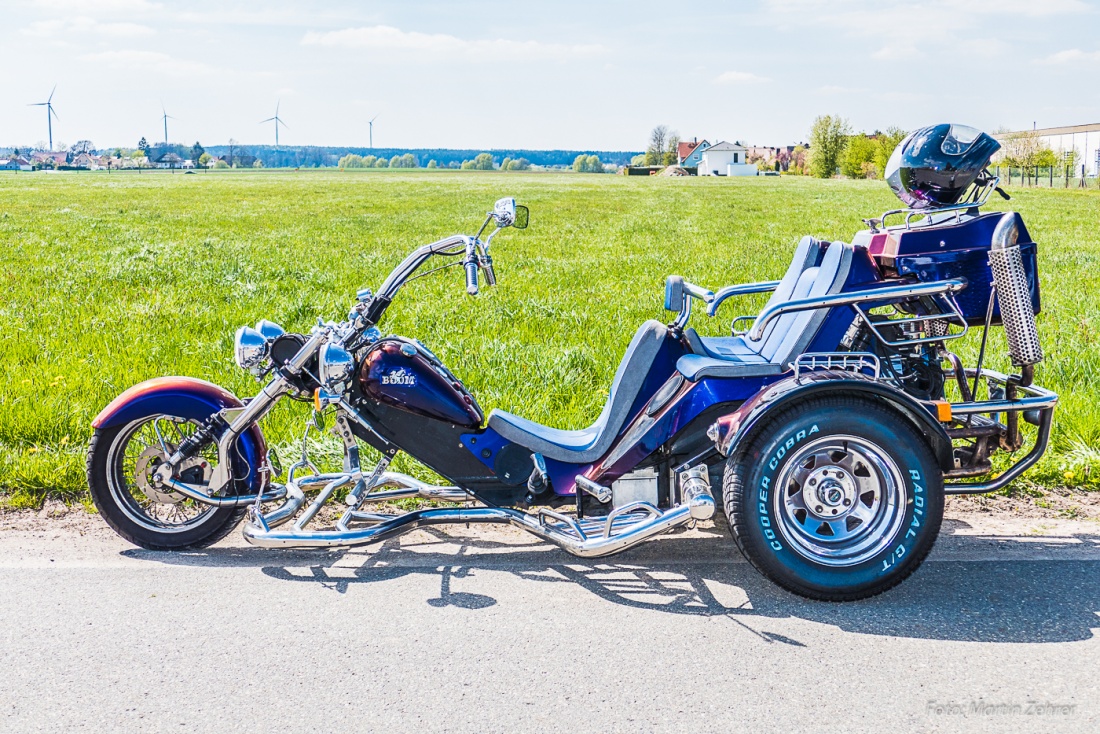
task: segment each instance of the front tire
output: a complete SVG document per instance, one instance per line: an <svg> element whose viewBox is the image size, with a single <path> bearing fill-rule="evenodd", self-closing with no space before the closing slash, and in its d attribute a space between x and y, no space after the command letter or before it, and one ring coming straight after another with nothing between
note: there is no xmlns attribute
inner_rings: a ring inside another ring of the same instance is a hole
<svg viewBox="0 0 1100 734"><path fill-rule="evenodd" d="M90 443L87 464L89 488L94 504L109 526L130 543L151 550L182 550L203 548L218 542L237 526L245 513L247 507L215 507L197 502L152 484L150 478L157 464L165 458L164 446L172 452L180 439L199 424L196 420L156 414L139 418L127 424L96 430ZM201 483L209 477L212 464L216 463L217 448L211 445L183 465L182 478L189 483Z"/></svg>
<svg viewBox="0 0 1100 734"><path fill-rule="evenodd" d="M830 397L812 399L777 413L727 463L722 496L732 534L745 557L768 578L794 593L817 600L846 601L870 597L892 588L914 572L930 551L939 532L943 510L943 480L941 470L924 437L900 414L868 399Z"/></svg>

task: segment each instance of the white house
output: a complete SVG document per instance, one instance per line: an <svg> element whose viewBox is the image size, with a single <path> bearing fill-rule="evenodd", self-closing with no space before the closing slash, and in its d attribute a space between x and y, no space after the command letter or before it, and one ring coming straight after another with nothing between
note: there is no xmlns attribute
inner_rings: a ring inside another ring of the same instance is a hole
<svg viewBox="0 0 1100 734"><path fill-rule="evenodd" d="M698 176L757 176L757 165L747 163L747 148L737 143L730 143L723 141L704 149L698 167Z"/></svg>

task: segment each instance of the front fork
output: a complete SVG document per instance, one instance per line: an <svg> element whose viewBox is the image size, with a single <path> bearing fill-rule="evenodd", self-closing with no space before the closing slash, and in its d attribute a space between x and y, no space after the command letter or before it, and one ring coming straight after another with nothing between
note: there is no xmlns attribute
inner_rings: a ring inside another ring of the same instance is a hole
<svg viewBox="0 0 1100 734"><path fill-rule="evenodd" d="M227 491L232 480L232 452L237 439L247 430L265 416L279 399L291 390L289 382L280 375L267 384L262 390L243 407L224 409L217 415L229 425L217 441L218 461L207 487L185 483L173 477L176 469L188 456L183 447L179 447L167 461L159 465L152 478L156 484L169 488L197 501L216 506L240 506L256 501L271 501L285 497L285 489L281 488L270 492L261 492L255 496L230 496ZM263 468L252 468L259 471Z"/></svg>

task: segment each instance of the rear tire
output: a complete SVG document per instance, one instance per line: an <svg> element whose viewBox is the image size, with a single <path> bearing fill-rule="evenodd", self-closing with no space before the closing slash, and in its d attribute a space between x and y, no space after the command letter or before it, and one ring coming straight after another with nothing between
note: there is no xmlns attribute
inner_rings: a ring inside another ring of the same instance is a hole
<svg viewBox="0 0 1100 734"><path fill-rule="evenodd" d="M182 550L204 548L221 540L239 524L247 507L215 507L201 504L189 499L179 501L162 491L160 498L169 502L156 502L157 496L147 496L132 480L134 471L127 468L128 461L127 446L141 427L135 427L143 421L156 420L156 416L147 416L128 424L95 430L87 457L87 475L91 497L98 511L111 528L130 543L151 550ZM178 515L179 522L172 522L173 518L161 519L162 510L166 505Z"/></svg>
<svg viewBox="0 0 1100 734"><path fill-rule="evenodd" d="M812 399L775 414L728 460L723 485L723 502L732 534L745 557L768 578L792 592L815 600L846 601L870 597L892 588L914 572L929 553L938 535L943 513L943 474L924 437L901 414L869 399L828 397Z"/></svg>

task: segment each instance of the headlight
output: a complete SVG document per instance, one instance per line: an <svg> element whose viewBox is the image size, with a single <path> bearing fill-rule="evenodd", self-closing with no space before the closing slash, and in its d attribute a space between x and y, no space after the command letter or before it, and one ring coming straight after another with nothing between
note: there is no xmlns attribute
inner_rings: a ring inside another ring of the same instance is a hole
<svg viewBox="0 0 1100 734"><path fill-rule="evenodd" d="M273 322L264 319L257 322L254 329L259 332L265 339L272 340L285 334L285 330L279 325Z"/></svg>
<svg viewBox="0 0 1100 734"><path fill-rule="evenodd" d="M318 377L325 390L331 394L339 395L346 391L355 369L354 359L350 353L338 344L331 342L327 342L321 347L318 357Z"/></svg>
<svg viewBox="0 0 1100 734"><path fill-rule="evenodd" d="M267 356L269 344L264 335L252 327L245 326L238 329L235 335L235 343L234 354L236 364L243 369L252 370L260 366Z"/></svg>

